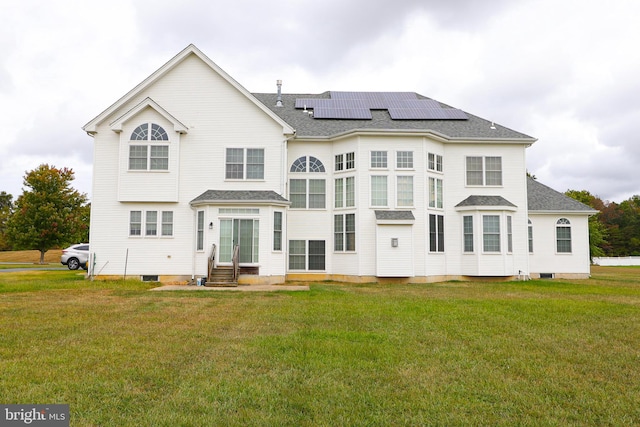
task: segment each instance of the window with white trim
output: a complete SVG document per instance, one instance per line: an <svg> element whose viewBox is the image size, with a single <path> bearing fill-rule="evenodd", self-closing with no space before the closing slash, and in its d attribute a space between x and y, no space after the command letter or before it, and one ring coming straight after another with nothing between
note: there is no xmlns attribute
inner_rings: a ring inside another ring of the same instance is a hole
<svg viewBox="0 0 640 427"><path fill-rule="evenodd" d="M413 151L396 151L396 169L413 169L414 165L413 160Z"/></svg>
<svg viewBox="0 0 640 427"><path fill-rule="evenodd" d="M232 180L260 180L264 179L264 149L260 148L226 148L225 163L225 178Z"/></svg>
<svg viewBox="0 0 640 427"><path fill-rule="evenodd" d="M336 178L334 181L334 198L335 196L334 206L335 208L350 207L355 207L355 177L346 177L344 178Z"/></svg>
<svg viewBox="0 0 640 427"><path fill-rule="evenodd" d="M325 252L325 241L321 240L289 240L289 270L314 271L320 271L325 270L325 261L326 257Z"/></svg>
<svg viewBox="0 0 640 427"><path fill-rule="evenodd" d="M432 252L444 252L444 215L429 214L429 234L430 238L429 249Z"/></svg>
<svg viewBox="0 0 640 427"><path fill-rule="evenodd" d="M371 183L371 207L388 207L388 187L387 183L388 177L386 176L376 176L374 175L370 177Z"/></svg>
<svg viewBox="0 0 640 427"><path fill-rule="evenodd" d="M130 215L129 236L142 236L142 211L130 211Z"/></svg>
<svg viewBox="0 0 640 427"><path fill-rule="evenodd" d="M482 215L483 223L483 252L500 252L500 215Z"/></svg>
<svg viewBox="0 0 640 427"><path fill-rule="evenodd" d="M471 186L502 186L502 164L501 157L497 156L488 156L484 157L480 156L466 156L466 185Z"/></svg>
<svg viewBox="0 0 640 427"><path fill-rule="evenodd" d="M438 178L429 177L428 182L429 180L429 207L434 208L443 209L443 180Z"/></svg>
<svg viewBox="0 0 640 427"><path fill-rule="evenodd" d="M513 242L512 221L512 216L507 216L507 252L512 254L513 250Z"/></svg>
<svg viewBox="0 0 640 427"><path fill-rule="evenodd" d="M533 253L533 226L531 221L529 218L528 223L528 245L529 253Z"/></svg>
<svg viewBox="0 0 640 427"><path fill-rule="evenodd" d="M349 153L339 154L335 155L335 159L334 170L337 171L351 170L355 169L355 152L347 152Z"/></svg>
<svg viewBox="0 0 640 427"><path fill-rule="evenodd" d="M298 178L292 178L289 182L289 192L291 204L290 207L296 209L326 209L326 183L325 179ZM295 173L325 173L325 168L322 162L314 156L302 156L294 161L291 166L290 172Z"/></svg>
<svg viewBox="0 0 640 427"><path fill-rule="evenodd" d="M273 240L273 251L282 251L282 223L283 213L278 211L277 210L274 214Z"/></svg>
<svg viewBox="0 0 640 427"><path fill-rule="evenodd" d="M473 216L463 216L463 244L465 253L470 253L474 252L474 241L473 220Z"/></svg>
<svg viewBox="0 0 640 427"><path fill-rule="evenodd" d="M289 190L290 194L289 198L291 203L290 207L294 209L326 209L326 184L325 179L290 179L290 186Z"/></svg>
<svg viewBox="0 0 640 427"><path fill-rule="evenodd" d="M160 215L158 215L158 211L154 210L144 211L136 210L130 212L129 236L143 236L142 230L144 229L144 237L156 237L159 235L163 237L173 237L173 211L160 211Z"/></svg>
<svg viewBox="0 0 640 427"><path fill-rule="evenodd" d="M396 176L397 184L397 207L413 207L413 176Z"/></svg>
<svg viewBox="0 0 640 427"><path fill-rule="evenodd" d="M387 151L371 151L370 156L370 167L376 169L387 169Z"/></svg>
<svg viewBox="0 0 640 427"><path fill-rule="evenodd" d="M154 123L146 123L138 126L132 133L130 137L129 150L129 170L145 171L146 170L168 170L169 166L169 140L167 132L160 126Z"/></svg>
<svg viewBox="0 0 640 427"><path fill-rule="evenodd" d="M308 172L315 173L324 173L325 169L324 165L320 160L313 156L302 156L294 161L291 166L290 172L297 173L304 173Z"/></svg>
<svg viewBox="0 0 640 427"><path fill-rule="evenodd" d="M433 153L428 153L428 170L432 171L441 172L443 171L443 159L442 155L438 155Z"/></svg>
<svg viewBox="0 0 640 427"><path fill-rule="evenodd" d="M571 225L569 220L565 218L560 218L556 224L556 247L558 253L572 253L571 230Z"/></svg>
<svg viewBox="0 0 640 427"><path fill-rule="evenodd" d="M197 213L197 223L196 230L197 228L196 237L196 251L204 251L204 229L205 225L204 218L204 211L200 209Z"/></svg>
<svg viewBox="0 0 640 427"><path fill-rule="evenodd" d="M334 215L334 251L340 252L343 251L355 251L356 232L355 225L355 214L340 214L338 215Z"/></svg>

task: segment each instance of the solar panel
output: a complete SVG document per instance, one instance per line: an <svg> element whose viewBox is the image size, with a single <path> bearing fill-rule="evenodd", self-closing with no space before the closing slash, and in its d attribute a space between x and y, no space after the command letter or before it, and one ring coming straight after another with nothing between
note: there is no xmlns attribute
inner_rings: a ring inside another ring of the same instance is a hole
<svg viewBox="0 0 640 427"><path fill-rule="evenodd" d="M367 108L327 108L321 107L314 109L314 118L337 119L365 119L369 120L372 119L371 110Z"/></svg>
<svg viewBox="0 0 640 427"><path fill-rule="evenodd" d="M389 108L388 110L390 115L393 120L462 120L467 119L466 114L460 110L456 109L430 108Z"/></svg>
<svg viewBox="0 0 640 427"><path fill-rule="evenodd" d="M372 119L371 110L387 110L393 120L461 120L467 119L466 114L460 110L452 108L443 108L436 100L418 98L418 94L411 92L357 92L331 91L331 99L321 98L323 99L303 98L296 99L295 108L306 108L314 110L313 118L340 119Z"/></svg>

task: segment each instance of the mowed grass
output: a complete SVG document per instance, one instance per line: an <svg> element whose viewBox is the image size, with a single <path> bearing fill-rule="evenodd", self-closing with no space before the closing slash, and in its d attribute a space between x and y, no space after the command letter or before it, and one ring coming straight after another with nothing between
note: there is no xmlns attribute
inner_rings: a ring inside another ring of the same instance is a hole
<svg viewBox="0 0 640 427"><path fill-rule="evenodd" d="M148 292L152 284L131 281L90 282L74 271L0 273L0 403L69 403L73 426L144 426L274 425L307 426L392 425L640 425L640 268L593 268L593 279L582 281L458 282L418 285L349 285L329 283L313 284L309 292L260 293L200 291Z"/></svg>

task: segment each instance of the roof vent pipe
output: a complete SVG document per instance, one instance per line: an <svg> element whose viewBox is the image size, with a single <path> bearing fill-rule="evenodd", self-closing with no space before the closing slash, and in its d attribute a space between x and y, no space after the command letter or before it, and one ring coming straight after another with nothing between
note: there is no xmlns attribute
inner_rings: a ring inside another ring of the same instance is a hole
<svg viewBox="0 0 640 427"><path fill-rule="evenodd" d="M282 80L277 80L277 96L276 107L281 107L283 106L282 99L282 95L281 91L282 85Z"/></svg>

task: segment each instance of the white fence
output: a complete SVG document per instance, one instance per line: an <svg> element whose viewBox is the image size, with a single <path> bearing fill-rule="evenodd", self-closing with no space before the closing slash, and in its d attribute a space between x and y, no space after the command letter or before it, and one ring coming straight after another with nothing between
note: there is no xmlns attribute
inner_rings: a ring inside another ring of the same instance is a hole
<svg viewBox="0 0 640 427"><path fill-rule="evenodd" d="M593 257L593 264L603 266L640 266L640 256L631 256L627 257Z"/></svg>

